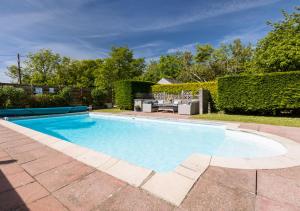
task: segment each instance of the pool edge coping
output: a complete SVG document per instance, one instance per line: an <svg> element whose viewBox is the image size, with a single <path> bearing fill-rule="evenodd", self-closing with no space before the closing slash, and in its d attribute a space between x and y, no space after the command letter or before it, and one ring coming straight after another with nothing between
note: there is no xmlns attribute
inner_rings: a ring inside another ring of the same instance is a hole
<svg viewBox="0 0 300 211"><path fill-rule="evenodd" d="M195 183L198 179L209 166L215 166L228 168L249 169L267 169L286 168L300 165L300 156L298 152L300 151L300 144L286 138L271 134L248 129L244 129L238 128L239 124L231 124L222 123L222 125L226 125L226 129L247 132L270 138L282 144L287 150L287 154L281 156L277 156L266 158L246 159L242 158L229 158L205 155L196 153L191 155L172 171L161 173L132 164L124 160L117 159L109 155L86 148L40 132L19 125L11 122L0 119L0 124L15 131L31 138L38 142L63 153L81 162L126 182L131 185L141 188L177 206L179 206ZM165 118L135 117L157 120L164 120L195 123L204 123L200 120L188 120ZM118 115L113 114L112 116L134 117L129 115ZM111 115L102 113L99 115ZM90 112L96 115L98 113Z"/></svg>

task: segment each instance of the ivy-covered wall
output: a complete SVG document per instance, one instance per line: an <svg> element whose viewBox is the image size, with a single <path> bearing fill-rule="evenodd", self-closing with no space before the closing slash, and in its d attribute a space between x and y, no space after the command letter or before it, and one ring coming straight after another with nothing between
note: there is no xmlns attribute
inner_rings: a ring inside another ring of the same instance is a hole
<svg viewBox="0 0 300 211"><path fill-rule="evenodd" d="M161 92L173 94L177 94L181 93L182 90L187 91L191 91L194 95L198 94L198 93L200 89L204 89L209 90L212 99L213 107L215 110L217 106L217 82L215 81L211 81L213 82L206 82L188 83L176 84L156 85L152 86L152 92L155 93L161 93Z"/></svg>

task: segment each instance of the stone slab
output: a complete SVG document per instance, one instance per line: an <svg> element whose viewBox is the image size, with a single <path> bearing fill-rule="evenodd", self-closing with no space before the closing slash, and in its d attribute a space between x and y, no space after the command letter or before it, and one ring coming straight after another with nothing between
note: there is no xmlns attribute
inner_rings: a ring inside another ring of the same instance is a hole
<svg viewBox="0 0 300 211"><path fill-rule="evenodd" d="M147 169L133 165L130 164L124 161L120 160L120 161L116 163L116 164L105 170L105 172L117 178L127 182L130 184L136 186L134 187L139 187L147 177L151 174L152 170Z"/></svg>
<svg viewBox="0 0 300 211"><path fill-rule="evenodd" d="M173 172L168 172L170 173L157 173L152 176L142 187L144 189L158 197L163 199L177 206L179 206L193 185L194 181L185 177L185 176L180 175Z"/></svg>

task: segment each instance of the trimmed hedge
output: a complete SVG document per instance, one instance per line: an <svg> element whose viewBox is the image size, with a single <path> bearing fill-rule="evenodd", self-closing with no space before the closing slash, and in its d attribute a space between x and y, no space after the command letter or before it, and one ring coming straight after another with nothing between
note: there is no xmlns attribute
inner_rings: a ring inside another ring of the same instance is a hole
<svg viewBox="0 0 300 211"><path fill-rule="evenodd" d="M213 82L206 82L188 83L176 84L156 85L152 86L152 92L155 93L161 93L163 92L171 94L180 94L182 90L189 91L191 91L193 95L196 95L200 89L204 89L209 90L212 100L213 105L212 105L214 109L216 109L217 101L217 94L218 96L217 89L217 82L215 81L211 81Z"/></svg>
<svg viewBox="0 0 300 211"><path fill-rule="evenodd" d="M299 111L300 107L300 71L293 72L281 72L265 74L253 75L229 76L222 77L218 79L218 99L219 107L230 113L247 113L270 114L275 114L281 111L290 110Z"/></svg>
<svg viewBox="0 0 300 211"><path fill-rule="evenodd" d="M133 108L133 101L136 94L141 93L145 93L147 94L151 92L151 86L155 83L142 81L125 80L123 81L118 81L114 83L115 100L116 104L120 109L127 110L132 110Z"/></svg>

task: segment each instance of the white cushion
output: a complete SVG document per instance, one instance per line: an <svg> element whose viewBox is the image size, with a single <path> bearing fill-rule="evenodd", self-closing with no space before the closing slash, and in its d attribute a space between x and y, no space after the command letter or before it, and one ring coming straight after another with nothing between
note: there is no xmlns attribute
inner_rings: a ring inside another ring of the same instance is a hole
<svg viewBox="0 0 300 211"><path fill-rule="evenodd" d="M164 104L164 100L158 100L158 104Z"/></svg>

